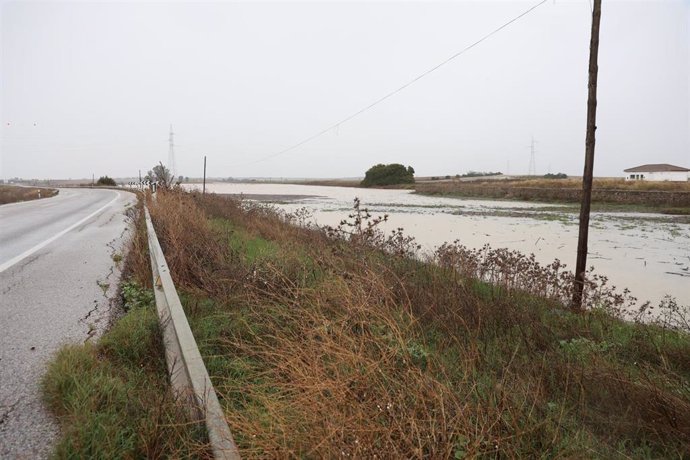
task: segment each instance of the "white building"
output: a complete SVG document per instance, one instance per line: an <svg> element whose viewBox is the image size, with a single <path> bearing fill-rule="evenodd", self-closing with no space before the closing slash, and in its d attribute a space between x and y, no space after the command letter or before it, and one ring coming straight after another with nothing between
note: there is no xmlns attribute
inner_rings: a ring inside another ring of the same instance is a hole
<svg viewBox="0 0 690 460"><path fill-rule="evenodd" d="M630 168L624 170L624 176L626 180L662 181L690 181L690 169L685 168L668 164L647 164L641 166Z"/></svg>

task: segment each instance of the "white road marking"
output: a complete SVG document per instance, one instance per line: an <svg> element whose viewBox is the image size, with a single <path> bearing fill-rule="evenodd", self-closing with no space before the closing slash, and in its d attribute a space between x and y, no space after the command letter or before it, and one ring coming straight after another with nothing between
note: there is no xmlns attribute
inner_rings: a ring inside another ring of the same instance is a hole
<svg viewBox="0 0 690 460"><path fill-rule="evenodd" d="M120 198L120 192L114 192L118 195L105 205L72 225L49 238L0 265L0 273L1 273L27 257L41 249L62 236L88 220L103 211L118 199Z"/></svg>

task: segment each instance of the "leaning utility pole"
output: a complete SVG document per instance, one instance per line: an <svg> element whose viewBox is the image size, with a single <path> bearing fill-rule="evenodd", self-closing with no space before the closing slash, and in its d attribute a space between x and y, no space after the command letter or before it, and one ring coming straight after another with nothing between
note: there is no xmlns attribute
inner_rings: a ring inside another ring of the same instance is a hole
<svg viewBox="0 0 690 460"><path fill-rule="evenodd" d="M601 0L594 0L592 15L589 68L586 139L585 162L584 168L581 206L579 222L579 233L575 277L573 289L572 303L573 309L582 309L583 294L588 248L588 235L593 175L596 124L598 57L600 21L601 13Z"/></svg>

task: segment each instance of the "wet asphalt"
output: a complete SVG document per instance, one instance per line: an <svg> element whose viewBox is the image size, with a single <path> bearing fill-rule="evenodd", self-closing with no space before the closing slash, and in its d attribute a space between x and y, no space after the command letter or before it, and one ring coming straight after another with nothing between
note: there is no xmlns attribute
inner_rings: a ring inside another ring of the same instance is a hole
<svg viewBox="0 0 690 460"><path fill-rule="evenodd" d="M125 208L135 202L134 194L124 191L85 189L62 189L56 197L0 206L0 459L31 459L48 457L59 432L58 422L47 410L42 400L40 386L48 362L61 345L69 343L82 343L98 336L106 326L121 272L112 255L122 253L128 232Z"/></svg>

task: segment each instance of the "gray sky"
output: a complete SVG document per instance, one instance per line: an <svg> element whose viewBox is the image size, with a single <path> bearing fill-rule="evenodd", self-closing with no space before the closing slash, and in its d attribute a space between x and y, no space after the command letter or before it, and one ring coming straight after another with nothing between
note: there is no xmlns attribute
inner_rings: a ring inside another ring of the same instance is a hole
<svg viewBox="0 0 690 460"><path fill-rule="evenodd" d="M1 145L0 178L79 178L94 175L133 176L168 158L168 124L174 126L178 175L201 176L203 154L208 156L210 176L345 177L362 175L372 164L395 162L413 165L419 175L462 173L471 170L528 173L530 136L537 140L536 171L581 174L584 154L590 12L589 1L551 0L445 66L344 125L287 154L260 161L326 128L414 78L537 3L533 1L419 2L196 3L6 2L1 3ZM690 167L690 1L604 1L601 31L598 126L595 175L620 175L622 169L644 163L664 162Z"/></svg>

